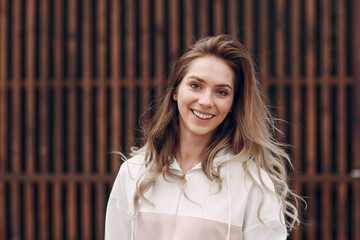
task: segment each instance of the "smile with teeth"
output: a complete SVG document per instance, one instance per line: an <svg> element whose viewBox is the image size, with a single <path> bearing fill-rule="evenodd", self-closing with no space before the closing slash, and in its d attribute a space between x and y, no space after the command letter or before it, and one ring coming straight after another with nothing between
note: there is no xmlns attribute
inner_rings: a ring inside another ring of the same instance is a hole
<svg viewBox="0 0 360 240"><path fill-rule="evenodd" d="M194 110L191 111L195 114L193 115L195 115L200 118L203 119L209 119L213 117L214 117L214 115L204 114L201 113Z"/></svg>

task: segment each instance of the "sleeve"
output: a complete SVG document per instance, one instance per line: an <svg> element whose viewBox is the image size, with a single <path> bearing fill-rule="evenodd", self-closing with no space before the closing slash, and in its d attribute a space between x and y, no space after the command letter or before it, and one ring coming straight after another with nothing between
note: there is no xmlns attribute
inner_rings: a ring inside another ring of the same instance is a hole
<svg viewBox="0 0 360 240"><path fill-rule="evenodd" d="M285 240L287 237L287 231L282 213L280 213L280 205L275 195L271 192L263 187L262 189L258 186L256 184L252 184L249 194L246 206L243 229L244 236L244 240L250 240L254 239L261 240L269 239L276 240ZM274 186L269 176L263 171L261 175L265 184L270 190L274 192ZM263 203L259 215L263 222L260 221L258 217L258 210L262 201ZM261 190L263 191L263 195L262 196Z"/></svg>
<svg viewBox="0 0 360 240"><path fill-rule="evenodd" d="M127 176L126 178L127 171L125 167L126 163L123 163L115 180L113 186L112 190L109 197L106 211L105 226L105 240L127 240L131 239L131 216L129 213L129 202L126 195L127 189Z"/></svg>

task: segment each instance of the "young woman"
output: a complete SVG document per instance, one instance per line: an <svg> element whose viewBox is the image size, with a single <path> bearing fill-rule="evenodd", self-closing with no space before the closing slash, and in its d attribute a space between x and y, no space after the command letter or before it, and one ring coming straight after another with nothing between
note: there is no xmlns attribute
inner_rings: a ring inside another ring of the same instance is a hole
<svg viewBox="0 0 360 240"><path fill-rule="evenodd" d="M106 216L105 239L138 240L168 240L173 239L182 240L257 239L287 239L287 230L291 231L299 222L296 208L290 200L298 198L288 187L285 165L290 159L273 136L276 131L273 119L262 99L260 88L255 75L252 59L242 44L234 38L224 35L201 39L189 48L176 62L172 72L166 83L166 90L159 102L157 111L146 131L145 144L139 149L133 150L132 157L123 163L116 179L109 199Z"/></svg>

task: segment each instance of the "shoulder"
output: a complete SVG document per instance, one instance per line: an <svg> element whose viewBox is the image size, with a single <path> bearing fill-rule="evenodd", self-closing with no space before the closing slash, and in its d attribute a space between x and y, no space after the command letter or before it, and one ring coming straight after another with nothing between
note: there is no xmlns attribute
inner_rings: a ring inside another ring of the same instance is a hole
<svg viewBox="0 0 360 240"><path fill-rule="evenodd" d="M119 169L114 182L113 186L113 190L123 188L127 188L127 186L136 184L137 181L144 171L145 167L145 153L139 153L135 155L128 159L123 160L123 161Z"/></svg>
<svg viewBox="0 0 360 240"><path fill-rule="evenodd" d="M269 190L273 193L275 190L274 185L268 173L263 169L259 165L259 168L256 163L253 159L246 158L239 154L237 155L233 153L231 149L226 149L219 152L215 159L215 166L223 165L221 172L221 176L228 175L233 180L238 183L243 183L247 188L258 187ZM228 173L224 171L229 171Z"/></svg>
<svg viewBox="0 0 360 240"><path fill-rule="evenodd" d="M254 183L258 184L261 188L267 188L265 189L272 191L270 192L275 192L274 184L273 183L268 173L262 169L263 168L257 166L257 164L252 160L248 160L250 161L247 161L245 166L243 167L245 168L244 170L246 173L248 179L253 180L253 184Z"/></svg>
<svg viewBox="0 0 360 240"><path fill-rule="evenodd" d="M277 194L276 195L274 184L271 179L269 174L261 168L257 166L256 162L250 159L246 160L236 159L229 163L227 167L230 174L230 187L232 194L235 198L235 203L238 199L239 208L243 210L243 223L244 231L249 231L252 229L263 229L262 231L268 231L266 226L274 227L281 229L281 234L285 233L286 237L286 227L284 227L280 204Z"/></svg>
<svg viewBox="0 0 360 240"><path fill-rule="evenodd" d="M246 181L253 180L252 182L256 183L260 185L264 185L274 191L274 186L272 181L268 173L261 168L257 166L256 162L252 159L247 158L239 154L234 153L231 148L226 148L218 152L214 160L214 166L216 167L222 164L222 175L225 174L225 168L229 167L229 173L231 178L235 177L236 180L239 176L244 177Z"/></svg>
<svg viewBox="0 0 360 240"><path fill-rule="evenodd" d="M234 154L231 148L227 148L220 151L216 156L214 160L214 166L216 169L219 165L221 167L220 174L223 179L229 178L231 185L234 185L238 189L246 190L248 192L253 188L257 188L261 192L265 190L270 193L275 193L274 185L268 173L260 167L257 166L256 162L252 159L246 157L241 154Z"/></svg>
<svg viewBox="0 0 360 240"><path fill-rule="evenodd" d="M122 164L119 171L118 175L122 178L129 178L135 180L137 180L145 170L145 152L140 152L130 158L125 160Z"/></svg>
<svg viewBox="0 0 360 240"><path fill-rule="evenodd" d="M125 192L134 191L135 188L136 190L136 183L139 178L143 172L145 168L145 154L140 153L124 161L121 165L116 177L113 185L112 192L114 196L118 196L121 193L125 194Z"/></svg>

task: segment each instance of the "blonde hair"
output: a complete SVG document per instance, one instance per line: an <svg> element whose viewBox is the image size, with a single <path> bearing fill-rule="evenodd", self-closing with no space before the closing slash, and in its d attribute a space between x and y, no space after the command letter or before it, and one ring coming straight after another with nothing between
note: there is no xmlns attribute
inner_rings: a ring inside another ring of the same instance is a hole
<svg viewBox="0 0 360 240"><path fill-rule="evenodd" d="M209 145L208 145L202 158L201 166L204 173L211 181L218 182L221 188L220 168L226 164L221 164L215 169L213 165L213 161L217 153L224 148L231 147L236 156L233 161L239 158L252 160L256 162L261 184L266 188L261 178L260 169L264 170L270 177L275 187L275 194L279 201L289 232L299 223L297 208L292 202L297 202L298 196L289 189L286 164L292 166L288 155L283 149L284 145L279 142L273 137L278 130L275 125L275 121L263 99L259 83L256 78L254 64L252 58L245 48L236 38L226 35L203 38L190 47L175 63L171 73L165 84L165 91L157 103L156 113L145 130L144 145L140 150L146 152L145 158L146 172L138 181L134 201L135 216L138 213L141 201L148 204L153 204L144 196L161 174L166 179L171 178L179 182L185 183L184 177L174 173L169 167L173 160L173 155L178 142L179 128L178 121L179 117L176 102L171 99L173 94L185 75L193 60L205 56L213 56L222 59L230 66L234 73L235 95L232 110L216 130ZM259 185L251 175L245 161L243 164L245 171L253 182ZM134 149L133 154L138 153ZM258 211L259 216L261 204Z"/></svg>

